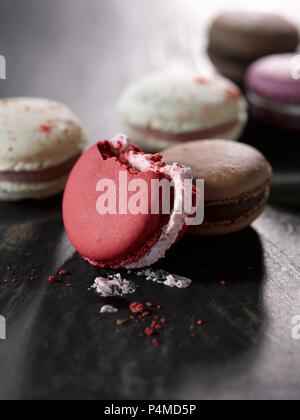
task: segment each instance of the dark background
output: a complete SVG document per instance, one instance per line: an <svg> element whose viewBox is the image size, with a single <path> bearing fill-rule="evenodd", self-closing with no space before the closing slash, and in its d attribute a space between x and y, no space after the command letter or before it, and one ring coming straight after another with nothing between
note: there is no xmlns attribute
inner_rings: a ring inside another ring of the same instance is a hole
<svg viewBox="0 0 300 420"><path fill-rule="evenodd" d="M236 235L213 240L197 240L186 236L158 266L177 274L189 276L194 280L193 286L185 291L169 289L133 278L139 286L138 293L119 303L125 308L116 316L99 316L102 300L87 290L100 272L79 259L65 237L60 211L61 197L38 203L0 204L0 313L7 318L7 341L0 341L0 399L89 399L93 398L122 399L298 399L300 395L300 341L292 340L292 318L300 313L300 271L299 138L295 136L262 128L250 122L243 139L256 145L265 152L275 169L271 202L264 215L249 229ZM7 81L0 81L0 97L23 96L49 97L64 102L76 111L88 129L91 143L102 137L111 137L119 131L114 105L126 83L146 72L173 63L189 63L206 72L210 66L198 52L205 47L205 32L209 19L223 4L219 1L208 2L169 0L50 0L0 0L0 53L7 59ZM162 344L158 349L139 335L144 325L132 323L117 331L115 319L128 317L127 303L133 300L152 301L162 306L162 312L169 322L161 337ZM64 266L74 274L62 284L49 285L46 278ZM299 8L296 1L269 1L270 9L282 9L293 17ZM200 318L206 322L192 339L190 327ZM31 278L32 269L37 271L37 278ZM223 280L227 281L225 287L218 283Z"/></svg>

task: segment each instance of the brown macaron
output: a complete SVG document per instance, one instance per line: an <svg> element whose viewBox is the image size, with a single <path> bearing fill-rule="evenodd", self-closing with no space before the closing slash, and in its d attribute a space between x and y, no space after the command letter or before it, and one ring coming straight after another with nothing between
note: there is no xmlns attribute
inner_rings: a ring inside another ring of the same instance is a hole
<svg viewBox="0 0 300 420"><path fill-rule="evenodd" d="M241 230L247 227L260 216L266 205L270 192L270 182L272 174L272 168L263 155L257 150L247 145L226 140L205 140L178 145L163 151L164 160L169 163L177 162L192 168L194 179L205 179L205 214L204 223L200 226L192 227L190 232L196 235L205 236L216 236L230 234Z"/></svg>
<svg viewBox="0 0 300 420"><path fill-rule="evenodd" d="M246 11L241 10L222 13L214 19L211 25L209 33L209 39L208 52L212 61L221 74L237 82L241 83L248 67L256 60L267 55L292 52L296 51L299 41L299 33L297 29L293 24L283 17L276 14Z"/></svg>

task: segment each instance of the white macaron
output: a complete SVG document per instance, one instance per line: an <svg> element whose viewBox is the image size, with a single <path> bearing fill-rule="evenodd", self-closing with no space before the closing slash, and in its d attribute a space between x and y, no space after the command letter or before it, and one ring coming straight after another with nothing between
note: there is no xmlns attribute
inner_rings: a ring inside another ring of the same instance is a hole
<svg viewBox="0 0 300 420"><path fill-rule="evenodd" d="M191 70L176 70L172 69L154 73L146 76L139 81L130 85L125 91L119 101L118 108L123 130L133 141L150 151L159 151L177 143L212 138L222 138L232 140L239 140L247 121L247 106L246 101L238 87L230 81L220 76L203 77Z"/></svg>
<svg viewBox="0 0 300 420"><path fill-rule="evenodd" d="M87 140L86 134L80 121L69 108L62 104L47 99L29 98L14 98L0 100L0 199L11 201L26 199L38 199L47 198L63 191L69 173L82 152Z"/></svg>

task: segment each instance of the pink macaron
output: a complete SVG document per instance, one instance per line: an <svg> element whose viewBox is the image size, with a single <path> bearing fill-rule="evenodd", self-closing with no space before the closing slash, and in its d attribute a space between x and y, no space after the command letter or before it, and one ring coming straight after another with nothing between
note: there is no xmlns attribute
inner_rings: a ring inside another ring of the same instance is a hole
<svg viewBox="0 0 300 420"><path fill-rule="evenodd" d="M290 130L300 131L300 96L299 57L292 54L282 54L267 57L259 60L252 65L249 70L247 75L246 82L251 113L254 118L266 124Z"/></svg>
<svg viewBox="0 0 300 420"><path fill-rule="evenodd" d="M63 202L63 217L66 231L71 242L82 257L93 265L104 268L139 268L152 265L164 256L185 229L188 216L182 209L182 192L185 188L185 180L192 180L191 170L178 164L166 165L159 155L146 155L137 147L131 144L127 136L119 135L115 139L101 141L90 148L79 160L73 170L66 187ZM140 201L148 203L149 208L135 213L129 210L129 204L134 198L135 193L129 186L141 183L150 187L152 181L173 180L174 190L169 214L161 212L161 197L156 198L149 187L140 197ZM108 183L106 189L112 185L111 195L106 198L112 205L107 211L101 206L104 189L100 186L104 182ZM154 200L158 201L157 205L158 211L152 213L152 207Z"/></svg>

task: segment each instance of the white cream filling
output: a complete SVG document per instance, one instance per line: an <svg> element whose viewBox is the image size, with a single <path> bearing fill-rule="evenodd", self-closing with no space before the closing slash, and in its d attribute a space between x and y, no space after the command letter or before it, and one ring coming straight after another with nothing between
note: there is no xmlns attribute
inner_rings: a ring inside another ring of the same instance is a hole
<svg viewBox="0 0 300 420"><path fill-rule="evenodd" d="M130 294L135 293L136 287L132 282L122 278L121 274L119 273L117 274L108 276L107 278L101 277L96 278L93 285L90 287L93 289L102 297L107 297L124 296Z"/></svg>
<svg viewBox="0 0 300 420"><path fill-rule="evenodd" d="M147 267L152 265L165 256L166 253L176 241L180 232L181 232L189 217L189 216L184 210L184 193L186 186L185 180L193 181L192 172L190 168L183 167L177 164L170 165L160 168L158 164L151 162L150 155L137 154L129 150L131 143L127 137L121 134L111 140L111 144L116 148L121 142L124 152L128 151L127 156L128 164L140 171L146 171L150 170L157 171L166 175L173 181L174 187L174 206L168 223L162 230L161 236L158 241L149 251L145 256L135 263L127 266L126 269L131 269Z"/></svg>

